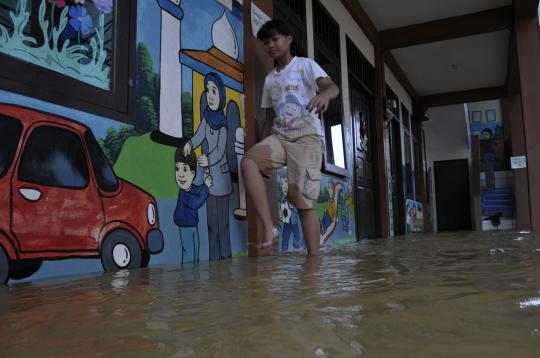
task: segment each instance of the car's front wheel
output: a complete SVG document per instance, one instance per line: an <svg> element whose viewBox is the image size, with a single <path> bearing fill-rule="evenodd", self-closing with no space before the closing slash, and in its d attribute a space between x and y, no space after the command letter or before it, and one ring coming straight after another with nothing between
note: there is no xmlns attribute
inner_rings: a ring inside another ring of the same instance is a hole
<svg viewBox="0 0 540 358"><path fill-rule="evenodd" d="M1 245L0 247L0 284L6 284L9 278L9 264L8 257L5 252Z"/></svg>
<svg viewBox="0 0 540 358"><path fill-rule="evenodd" d="M115 271L121 269L128 269L141 267L142 261L142 252L138 240L130 233L124 230L116 230L109 234L106 238L102 246L101 259L102 265L105 271Z"/></svg>

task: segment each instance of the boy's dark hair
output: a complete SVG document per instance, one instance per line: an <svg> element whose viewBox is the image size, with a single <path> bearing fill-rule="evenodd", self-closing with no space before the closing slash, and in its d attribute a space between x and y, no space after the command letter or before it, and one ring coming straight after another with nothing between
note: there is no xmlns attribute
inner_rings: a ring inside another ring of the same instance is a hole
<svg viewBox="0 0 540 358"><path fill-rule="evenodd" d="M194 151L192 149L191 152L186 157L184 154L184 149L182 148L177 148L175 152L175 162L178 163L183 163L188 165L191 171L196 171L197 161L197 159Z"/></svg>
<svg viewBox="0 0 540 358"><path fill-rule="evenodd" d="M291 35L288 25L284 21L275 19L276 20L271 20L267 22L261 27L257 33L257 38L262 41L266 40L276 35L282 35L287 36Z"/></svg>
<svg viewBox="0 0 540 358"><path fill-rule="evenodd" d="M291 32L288 25L283 21L278 19L274 19L267 22L261 27L257 33L257 40L264 41L271 38L276 35L292 36ZM296 42L293 36L293 40L290 46L290 51L291 55L296 56L304 56L303 51L298 47Z"/></svg>

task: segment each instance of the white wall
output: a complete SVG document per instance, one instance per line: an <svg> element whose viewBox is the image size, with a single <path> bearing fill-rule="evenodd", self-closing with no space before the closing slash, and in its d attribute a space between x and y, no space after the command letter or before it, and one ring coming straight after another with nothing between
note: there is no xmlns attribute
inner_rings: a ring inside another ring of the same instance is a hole
<svg viewBox="0 0 540 358"><path fill-rule="evenodd" d="M430 209L435 231L437 231L436 205L434 172L433 171L433 162L447 160L466 159L470 159L470 144L468 124L466 116L466 105L456 105L430 108L427 112L429 119L424 125L426 152L428 167L431 168L432 176L431 194L432 202Z"/></svg>

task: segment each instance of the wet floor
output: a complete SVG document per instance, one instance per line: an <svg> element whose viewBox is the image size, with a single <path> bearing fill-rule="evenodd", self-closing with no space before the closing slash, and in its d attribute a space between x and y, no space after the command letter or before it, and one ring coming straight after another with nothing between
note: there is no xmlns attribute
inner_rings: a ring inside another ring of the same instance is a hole
<svg viewBox="0 0 540 358"><path fill-rule="evenodd" d="M365 241L355 244L324 248L320 259L310 259L300 254L292 254L260 258L243 258L201 265L194 268L163 267L104 274L95 276L19 284L0 290L0 356L60 356L249 357L538 357L540 350L540 238L518 233L474 234L467 233Z"/></svg>

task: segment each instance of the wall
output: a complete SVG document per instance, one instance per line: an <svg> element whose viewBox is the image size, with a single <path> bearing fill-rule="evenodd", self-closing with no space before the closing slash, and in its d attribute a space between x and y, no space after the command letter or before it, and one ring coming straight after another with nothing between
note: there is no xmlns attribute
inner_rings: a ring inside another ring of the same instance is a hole
<svg viewBox="0 0 540 358"><path fill-rule="evenodd" d="M470 156L468 126L466 118L466 110L464 105L455 105L451 106L435 107L428 109L427 113L430 120L424 123L425 138L428 168L433 178L433 162L438 161L462 159L468 159ZM433 179L431 188L427 189L431 191L432 205L429 209L433 220L434 230L437 231L436 224L437 220L436 215L436 211L435 184Z"/></svg>

